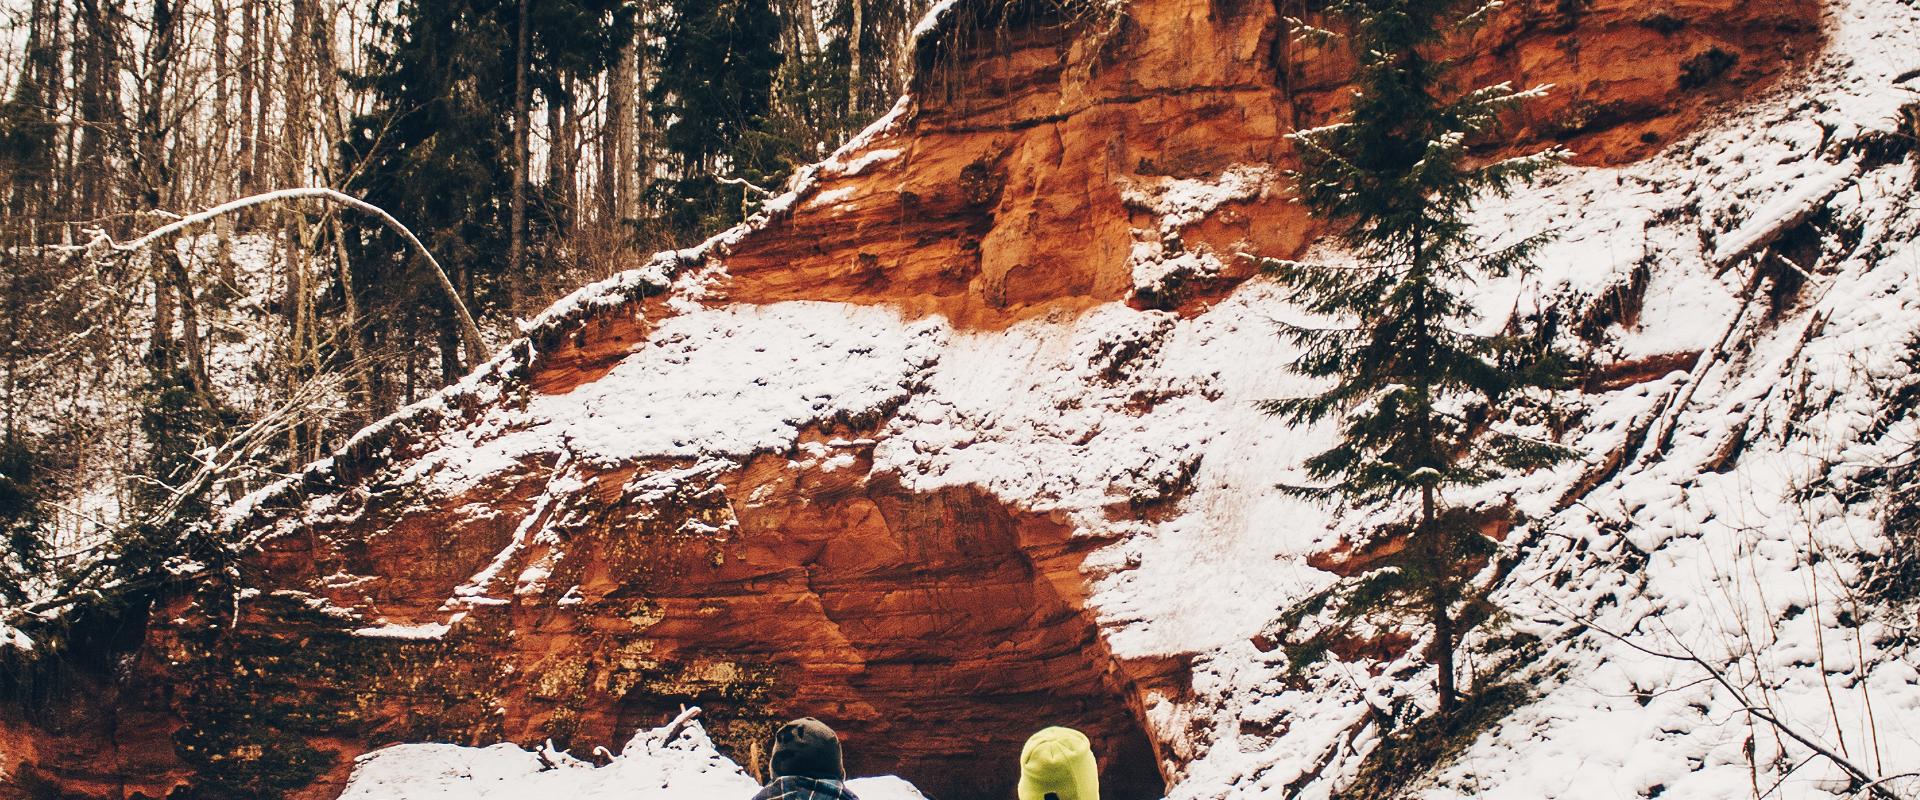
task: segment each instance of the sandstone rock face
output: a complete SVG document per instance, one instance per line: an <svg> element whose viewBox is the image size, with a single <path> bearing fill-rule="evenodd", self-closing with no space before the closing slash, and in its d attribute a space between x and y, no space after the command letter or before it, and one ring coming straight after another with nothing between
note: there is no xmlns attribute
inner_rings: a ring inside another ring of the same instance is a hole
<svg viewBox="0 0 1920 800"><path fill-rule="evenodd" d="M732 300L826 299L886 303L946 315L963 325L993 327L1053 310L1124 299L1161 307L1181 307L1245 276L1249 265L1232 254L1296 255L1314 237L1310 224L1274 182L1245 181L1245 189L1178 210L1159 202L1182 181L1213 180L1239 166L1276 176L1293 162L1286 132L1327 122L1340 106L1347 61L1338 44L1305 48L1283 33L1283 15L1314 19L1312 3L1235 0L1157 0L1130 3L1121 18L1065 18L965 3L923 48L906 120L820 174L816 192L726 255ZM1471 55L1458 76L1463 85L1553 85L1549 99L1530 105L1513 130L1521 146L1564 143L1588 164L1622 163L1649 155L1728 100L1754 88L1817 49L1818 6L1805 0L1656 3L1639 0L1528 0L1513 4L1459 49Z"/></svg>
<svg viewBox="0 0 1920 800"><path fill-rule="evenodd" d="M691 305L722 308L814 299L878 306L907 321L939 315L946 322L913 335L931 339L1114 302L1191 314L1251 274L1242 253L1298 255L1316 234L1282 189L1291 154L1284 133L1329 119L1341 102L1342 56L1288 41L1281 17L1313 15L1312 3L1236 0L1134 0L1120 16L1062 16L1047 3L960 2L923 39L913 94L884 125L802 179L798 193L750 228L661 262L672 269L554 313L500 362L439 399L370 431L336 459L257 500L235 532L262 541L233 584L163 600L141 646L115 675L82 676L56 707L0 719L0 766L12 779L91 797L163 796L180 786L211 796L332 797L359 752L395 741L554 742L584 753L699 703L717 740L742 762L765 763L756 746L779 720L811 713L841 729L853 772L898 772L939 797L1007 796L1020 741L1044 724L1075 724L1097 741L1110 797L1157 797L1181 757L1144 731L1149 707L1187 692L1183 658L1115 658L1088 608L1082 558L1103 541L1058 509L1012 506L969 484L915 490L873 463L890 419L917 389L921 339L819 341L810 362L763 365L832 375L857 394L803 394L800 407L720 417L707 437L653 442L622 401L674 380L710 346L742 346L734 363L755 369L754 337L781 337L779 324L680 333L666 328ZM1553 96L1514 121L1520 147L1564 143L1590 164L1642 158L1818 47L1814 0L1524 0L1458 47L1470 55L1462 79L1556 85ZM1108 519L1150 518L1180 494L1191 467L1177 468L1097 510ZM703 275L698 293L663 294L672 279ZM1097 352L1117 372L1138 354ZM1131 401L1144 408L1164 398L1142 391Z"/></svg>
<svg viewBox="0 0 1920 800"><path fill-rule="evenodd" d="M432 506L361 518L387 533L367 538L275 539L267 552L272 584L308 588L332 606L382 619L395 637L449 618L447 598L461 608L451 630L406 680L406 691L374 690L375 716L403 725L395 737L449 735L419 724L453 725L453 735L472 740L557 741L587 748L672 716L680 704L701 704L714 734L745 761L780 721L806 713L830 719L845 739L849 768L858 774L907 774L940 796L982 797L1007 795L1019 746L1037 720L1068 719L1101 741L1116 797L1159 796L1154 754L1129 708L1137 677L1117 669L1079 607L1081 542L1055 521L1012 511L978 490L917 494L867 475L869 443L835 446L826 466L796 469L786 457L762 456L726 472L676 461L574 471L553 463L535 463L498 474L479 492L493 521L477 522L468 508ZM459 594L477 565L508 551L522 520L551 534L514 553L482 593ZM516 492L578 480L574 494ZM485 673L469 684L447 678L470 667Z"/></svg>

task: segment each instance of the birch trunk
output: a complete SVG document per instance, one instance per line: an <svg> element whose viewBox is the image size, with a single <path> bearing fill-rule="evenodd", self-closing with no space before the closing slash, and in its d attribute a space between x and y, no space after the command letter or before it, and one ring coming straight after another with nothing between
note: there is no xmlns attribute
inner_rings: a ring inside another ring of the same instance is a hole
<svg viewBox="0 0 1920 800"><path fill-rule="evenodd" d="M851 22L849 36L849 67L847 113L850 124L861 116L862 60L863 17L863 0L849 0L851 7Z"/></svg>

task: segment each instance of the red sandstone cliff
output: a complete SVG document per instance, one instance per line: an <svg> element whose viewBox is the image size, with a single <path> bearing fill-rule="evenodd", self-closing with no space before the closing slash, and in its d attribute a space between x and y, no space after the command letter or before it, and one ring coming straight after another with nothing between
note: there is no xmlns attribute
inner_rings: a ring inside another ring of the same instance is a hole
<svg viewBox="0 0 1920 800"><path fill-rule="evenodd" d="M913 391L913 371L871 403L824 407L794 420L790 444L711 451L675 446L625 459L536 446L432 489L421 480L450 470L445 453L512 434L498 420L605 380L690 296L709 306L816 300L883 306L908 320L941 314L959 330L987 330L1116 301L1192 313L1249 275L1236 253L1298 254L1314 233L1277 178L1291 158L1284 133L1327 119L1340 99L1341 57L1288 42L1279 19L1306 9L1246 0L1134 0L1117 16L1060 12L1048 3L960 2L922 42L913 94L887 123L800 180L798 193L755 224L696 251L675 255L551 314L497 363L443 397L376 427L337 458L262 499L235 534L262 539L230 606L172 597L145 631L145 646L114 676L80 676L60 709L0 723L1 769L87 797L162 796L178 785L316 798L337 792L355 754L391 741L554 741L581 750L615 742L691 701L706 707L714 735L744 762L775 721L804 713L830 718L844 733L854 771L901 773L941 797L1003 795L1011 779L980 765L1008 763L1025 735L1044 721L1069 719L1095 737L1118 797L1151 796L1180 761L1141 722L1151 706L1187 692L1183 658L1116 659L1086 608L1082 558L1097 545L1064 511L1013 507L980 488L911 489L871 464L891 416ZM1513 124L1525 146L1564 142L1590 165L1641 159L1818 49L1814 0L1532 1L1509 4L1497 23L1460 45L1471 82L1554 83L1554 94ZM1190 468L1174 468L1100 510L1112 519L1151 518L1182 493ZM1181 207L1185 181L1212 186L1203 206ZM865 356L857 342L828 354L851 362ZM1149 407L1166 396L1143 392L1127 402ZM619 415L617 396L591 413Z"/></svg>

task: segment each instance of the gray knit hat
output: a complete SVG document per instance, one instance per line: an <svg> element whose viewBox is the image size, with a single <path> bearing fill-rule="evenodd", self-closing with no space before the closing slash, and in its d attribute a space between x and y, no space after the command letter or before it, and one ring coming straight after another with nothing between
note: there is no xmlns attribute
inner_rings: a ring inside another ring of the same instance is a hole
<svg viewBox="0 0 1920 800"><path fill-rule="evenodd" d="M774 734L771 761L772 777L809 777L826 780L844 781L844 769L839 739L831 728L817 719L806 717L783 724Z"/></svg>

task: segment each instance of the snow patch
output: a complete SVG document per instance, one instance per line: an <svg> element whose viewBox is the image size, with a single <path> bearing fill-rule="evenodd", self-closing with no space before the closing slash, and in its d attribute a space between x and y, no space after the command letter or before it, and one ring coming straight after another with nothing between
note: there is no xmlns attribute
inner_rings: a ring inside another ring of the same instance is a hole
<svg viewBox="0 0 1920 800"><path fill-rule="evenodd" d="M902 150L887 148L881 148L866 152L837 168L834 172L845 177L857 177L869 168L875 165L895 160L901 156Z"/></svg>
<svg viewBox="0 0 1920 800"><path fill-rule="evenodd" d="M850 185L821 192L810 199L807 203L808 207L831 207L841 204L856 193L859 187Z"/></svg>
<svg viewBox="0 0 1920 800"><path fill-rule="evenodd" d="M441 494L457 494L509 466L565 453L593 464L612 464L647 458L737 458L794 447L802 428L829 420L874 417L906 400L915 379L937 359L949 328L941 319L906 323L892 310L812 302L793 302L770 305L701 309L662 321L642 346L599 379L560 395L534 395L522 407L495 406L478 422L452 432L438 450L409 466L409 475Z"/></svg>
<svg viewBox="0 0 1920 800"><path fill-rule="evenodd" d="M1121 197L1126 206L1153 214L1154 227L1133 230L1134 241L1128 257L1134 296L1159 304L1174 304L1183 285L1217 277L1227 269L1222 257L1203 245L1187 246L1182 239L1182 230L1214 213L1224 204L1260 198L1272 189L1273 169L1263 165L1236 165L1211 180L1165 177L1120 179Z"/></svg>
<svg viewBox="0 0 1920 800"><path fill-rule="evenodd" d="M385 623L359 628L353 631L354 636L368 638L414 640L437 640L443 638L450 629L450 624L433 622L413 624Z"/></svg>
<svg viewBox="0 0 1920 800"><path fill-rule="evenodd" d="M1235 165L1211 180L1165 177L1121 179L1121 198L1127 205L1157 214L1160 230L1175 231L1204 219L1226 203L1260 198L1272 187L1273 169L1265 165Z"/></svg>
<svg viewBox="0 0 1920 800"><path fill-rule="evenodd" d="M931 34L940 26L956 5L957 0L937 0L921 18L910 32L910 39L916 43L916 49L923 38Z"/></svg>
<svg viewBox="0 0 1920 800"><path fill-rule="evenodd" d="M402 744L359 756L341 800L520 800L524 798L568 798L572 800L743 800L758 791L759 785L735 763L720 754L696 720L676 732L664 727L637 733L618 756L599 766L548 745L529 751L509 743L474 748L449 744ZM923 800L924 796L907 782L891 775L850 780L847 787L864 800ZM663 741L669 732L678 733L673 741Z"/></svg>

